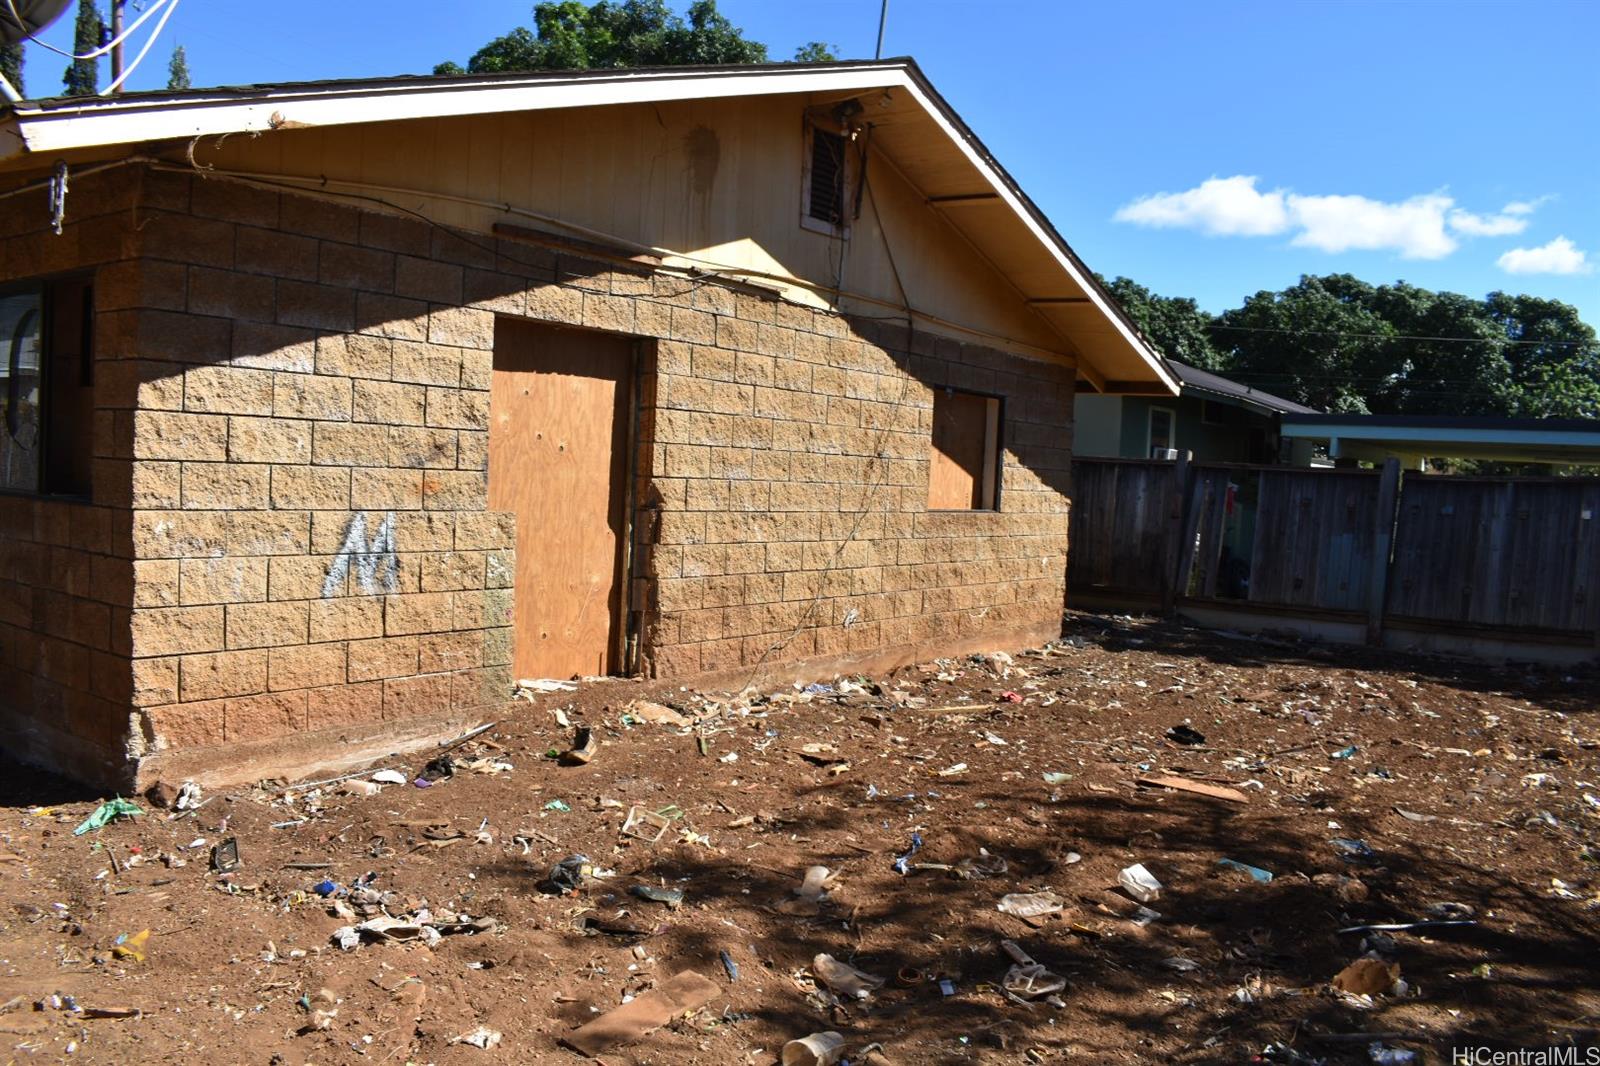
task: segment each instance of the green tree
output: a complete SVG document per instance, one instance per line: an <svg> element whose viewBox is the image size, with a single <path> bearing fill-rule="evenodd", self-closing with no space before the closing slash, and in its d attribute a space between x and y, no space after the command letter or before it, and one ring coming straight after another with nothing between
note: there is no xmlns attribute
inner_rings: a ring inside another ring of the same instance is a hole
<svg viewBox="0 0 1600 1066"><path fill-rule="evenodd" d="M19 95L26 96L23 73L24 57L22 41L0 44L0 75L14 87Z"/></svg>
<svg viewBox="0 0 1600 1066"><path fill-rule="evenodd" d="M1373 287L1346 274L1325 277L1305 276L1294 286L1279 292L1263 291L1247 298L1242 306L1217 316L1212 332L1224 355L1224 373L1239 381L1332 413L1370 413L1369 394L1385 377L1385 350L1395 330L1367 306L1374 295Z"/></svg>
<svg viewBox="0 0 1600 1066"><path fill-rule="evenodd" d="M543 0L534 9L534 28L519 27L488 43L471 57L465 69L455 62L440 63L433 73L451 75L563 69L608 69L632 67L695 65L731 65L767 61L765 45L745 39L742 32L717 10L715 0L696 0L687 7L687 20L674 13L664 0L603 0L588 6L578 0Z"/></svg>
<svg viewBox="0 0 1600 1066"><path fill-rule="evenodd" d="M1103 286L1117 301L1146 339L1164 355L1190 365L1209 370L1220 370L1223 358L1213 345L1208 332L1214 317L1200 308L1194 299L1159 296L1130 279L1120 276L1108 283L1097 275Z"/></svg>
<svg viewBox="0 0 1600 1066"><path fill-rule="evenodd" d="M169 74L167 89L172 90L186 90L192 87L191 79L184 46L179 44L174 49L169 62Z"/></svg>
<svg viewBox="0 0 1600 1066"><path fill-rule="evenodd" d="M80 0L76 19L73 52L77 55L85 55L96 50L102 45L105 29L105 22L93 0ZM92 96L98 93L99 64L97 59L82 59L73 61L64 74L65 96Z"/></svg>
<svg viewBox="0 0 1600 1066"><path fill-rule="evenodd" d="M799 63L823 62L836 61L840 57L836 54L835 46L817 41L810 41L796 50L793 61Z"/></svg>

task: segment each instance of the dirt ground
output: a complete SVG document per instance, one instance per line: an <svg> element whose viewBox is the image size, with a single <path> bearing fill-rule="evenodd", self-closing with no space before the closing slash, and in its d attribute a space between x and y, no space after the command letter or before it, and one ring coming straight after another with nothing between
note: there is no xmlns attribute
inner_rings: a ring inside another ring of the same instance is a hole
<svg viewBox="0 0 1600 1066"><path fill-rule="evenodd" d="M76 837L72 831L102 800L58 779L11 767L0 785L0 1040L9 1061L241 1063L581 1063L562 1038L682 970L714 980L720 994L637 1043L600 1052L606 1063L774 1063L785 1041L821 1029L843 1033L853 1063L1368 1061L1373 1037L1424 1062L1449 1062L1451 1047L1593 1047L1600 1032L1600 731L1595 672L1483 665L1211 634L1143 620L1072 615L1059 643L1000 656L947 660L807 691L720 693L628 681L593 682L516 703L515 716L449 753L457 772L422 789L412 782L436 751L389 760L408 780L359 796L360 785L262 785L207 797L197 812L154 809ZM1007 938L1067 983L1054 1002L1005 994ZM866 998L831 994L812 977L819 952L887 980ZM1119 870L1141 862L1163 886L1146 923L1118 884ZM384 914L432 922L340 948L335 930ZM1054 891L1064 912L1029 922L996 909L1006 893ZM1384 987L1368 997L1333 989L1329 980L1367 952ZM542 888L554 862L582 853L597 875L568 895ZM618 832L631 806L667 813L665 834L654 844ZM1244 802L1137 783L1155 773L1237 789ZM569 767L552 758L586 725L599 743L592 763ZM1434 919L1471 922L1381 933L1340 932L1351 926ZM243 865L229 875L212 870L212 845L233 837ZM795 895L810 865L834 873L820 902ZM649 724L637 699L671 705L693 724ZM680 908L631 896L634 885L682 890ZM1272 872L1270 884L1217 864L1224 857ZM1181 744L1166 733L1186 722L1204 742ZM1363 842L1371 852L1345 857L1333 839ZM924 846L895 869L916 834Z"/></svg>

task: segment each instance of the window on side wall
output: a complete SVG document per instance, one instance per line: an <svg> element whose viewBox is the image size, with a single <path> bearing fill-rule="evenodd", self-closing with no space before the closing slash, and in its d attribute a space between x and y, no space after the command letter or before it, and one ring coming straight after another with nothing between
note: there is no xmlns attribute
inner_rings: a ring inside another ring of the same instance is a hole
<svg viewBox="0 0 1600 1066"><path fill-rule="evenodd" d="M88 496L90 487L93 388L92 287L88 279L78 278L0 287L0 470L0 491L50 495Z"/></svg>
<svg viewBox="0 0 1600 1066"><path fill-rule="evenodd" d="M801 226L832 235L846 235L854 214L854 203L858 166L850 134L844 128L812 120L806 124L802 194Z"/></svg>
<svg viewBox="0 0 1600 1066"><path fill-rule="evenodd" d="M998 510L1001 403L996 397L950 389L937 389L934 394L928 501L929 510Z"/></svg>

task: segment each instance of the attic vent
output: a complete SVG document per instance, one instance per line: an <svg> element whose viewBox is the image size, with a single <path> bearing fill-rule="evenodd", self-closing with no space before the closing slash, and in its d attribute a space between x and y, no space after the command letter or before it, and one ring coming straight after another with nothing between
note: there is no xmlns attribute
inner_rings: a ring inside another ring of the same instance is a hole
<svg viewBox="0 0 1600 1066"><path fill-rule="evenodd" d="M846 172L846 138L840 134L813 127L812 136L809 183L808 216L831 226L839 226L844 224Z"/></svg>

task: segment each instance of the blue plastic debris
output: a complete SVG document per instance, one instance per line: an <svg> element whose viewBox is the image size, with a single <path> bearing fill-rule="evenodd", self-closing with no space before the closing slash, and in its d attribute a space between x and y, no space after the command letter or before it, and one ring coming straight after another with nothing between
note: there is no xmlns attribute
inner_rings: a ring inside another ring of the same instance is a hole
<svg viewBox="0 0 1600 1066"><path fill-rule="evenodd" d="M1377 856L1373 849L1363 841L1346 838L1333 838L1330 842L1339 856L1349 862L1372 863L1377 862Z"/></svg>
<svg viewBox="0 0 1600 1066"><path fill-rule="evenodd" d="M923 847L923 840L918 832L913 832L911 839L911 845L908 851L896 859L892 865L894 871L902 875L908 875L908 861Z"/></svg>
<svg viewBox="0 0 1600 1066"><path fill-rule="evenodd" d="M1274 875L1269 871L1228 858L1218 859L1217 865L1249 874L1254 881L1261 883L1270 883L1273 879Z"/></svg>
<svg viewBox="0 0 1600 1066"><path fill-rule="evenodd" d="M335 882L330 879L324 879L313 886L313 891L323 897L330 897L339 891L339 887Z"/></svg>
<svg viewBox="0 0 1600 1066"><path fill-rule="evenodd" d="M1350 760L1360 749L1355 745L1350 745L1337 751L1330 753L1329 758L1336 760Z"/></svg>
<svg viewBox="0 0 1600 1066"><path fill-rule="evenodd" d="M720 959L731 982L737 982L739 977L739 968L737 964L726 949L720 952Z"/></svg>

